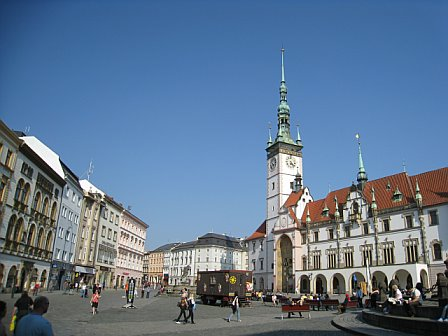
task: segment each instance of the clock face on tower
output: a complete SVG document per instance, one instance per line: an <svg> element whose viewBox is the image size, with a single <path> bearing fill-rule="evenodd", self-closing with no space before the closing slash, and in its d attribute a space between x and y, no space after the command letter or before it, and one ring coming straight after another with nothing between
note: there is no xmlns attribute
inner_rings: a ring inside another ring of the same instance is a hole
<svg viewBox="0 0 448 336"><path fill-rule="evenodd" d="M269 165L271 171L275 169L277 164L277 161L275 157L271 159Z"/></svg>
<svg viewBox="0 0 448 336"><path fill-rule="evenodd" d="M296 165L296 159L293 157L289 157L286 159L286 163L289 168L294 168Z"/></svg>

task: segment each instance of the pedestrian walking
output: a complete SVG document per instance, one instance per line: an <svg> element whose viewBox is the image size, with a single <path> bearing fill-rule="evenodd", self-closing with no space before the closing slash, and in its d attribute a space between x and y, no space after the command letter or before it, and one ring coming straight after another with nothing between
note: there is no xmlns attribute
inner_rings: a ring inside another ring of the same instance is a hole
<svg viewBox="0 0 448 336"><path fill-rule="evenodd" d="M194 299L194 295L192 294L191 293L187 301L188 309L189 313L186 319L188 321L191 317L191 324L195 324L194 319L194 311L196 308L195 300Z"/></svg>
<svg viewBox="0 0 448 336"><path fill-rule="evenodd" d="M146 298L149 299L150 295L150 293L151 289L149 285L147 285L145 289L146 294Z"/></svg>
<svg viewBox="0 0 448 336"><path fill-rule="evenodd" d="M23 291L23 292L20 298L15 302L14 307L12 314L12 319L16 318L15 319L15 328L17 327L18 323L20 320L22 318L30 312L34 302L33 301L31 297L29 296L27 291Z"/></svg>
<svg viewBox="0 0 448 336"><path fill-rule="evenodd" d="M23 317L17 324L15 332L15 336L27 336L31 335L36 336L54 336L53 332L52 327L50 322L42 316L48 311L49 301L47 297L43 296L38 296L34 302L33 311L29 314Z"/></svg>
<svg viewBox="0 0 448 336"><path fill-rule="evenodd" d="M183 314L184 319L183 323L187 323L186 310L188 309L188 305L186 297L182 296L179 301L178 304L179 309L180 307L180 311L179 315L175 321L178 324L182 323L180 321L180 319Z"/></svg>
<svg viewBox="0 0 448 336"><path fill-rule="evenodd" d="M81 287L81 298L85 298L86 296L86 291L87 287L86 284L82 284Z"/></svg>
<svg viewBox="0 0 448 336"><path fill-rule="evenodd" d="M241 322L240 315L240 304L238 296L238 292L236 290L234 298L231 304L232 311L227 320L227 322L230 322L234 314L236 314L237 320L239 322Z"/></svg>
<svg viewBox="0 0 448 336"><path fill-rule="evenodd" d="M2 321L2 320L6 315L7 311L7 307L6 302L2 301L0 301L0 336L6 336L6 328Z"/></svg>
<svg viewBox="0 0 448 336"><path fill-rule="evenodd" d="M33 288L33 292L32 290L33 296L37 296L40 286L40 283L38 282L36 282Z"/></svg>
<svg viewBox="0 0 448 336"><path fill-rule="evenodd" d="M93 315L97 314L98 310L99 300L101 297L99 294L98 290L93 293L91 300L92 313Z"/></svg>
<svg viewBox="0 0 448 336"><path fill-rule="evenodd" d="M362 304L363 295L363 291L362 291L360 286L357 287L356 295L358 303L358 307L361 308L363 308L363 302Z"/></svg>

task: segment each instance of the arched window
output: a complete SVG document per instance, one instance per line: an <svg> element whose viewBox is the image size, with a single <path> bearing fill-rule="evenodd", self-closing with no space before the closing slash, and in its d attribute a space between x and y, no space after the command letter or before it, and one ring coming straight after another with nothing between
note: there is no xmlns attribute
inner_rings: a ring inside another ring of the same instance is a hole
<svg viewBox="0 0 448 336"><path fill-rule="evenodd" d="M34 239L36 227L35 225L31 225L28 233L27 244L28 246L32 246L34 242Z"/></svg>
<svg viewBox="0 0 448 336"><path fill-rule="evenodd" d="M43 246L43 240L44 230L41 228L39 231L38 236L37 246L40 250Z"/></svg>
<svg viewBox="0 0 448 336"><path fill-rule="evenodd" d="M42 213L46 216L48 216L49 204L49 200L47 196L44 200L43 204Z"/></svg>
<svg viewBox="0 0 448 336"><path fill-rule="evenodd" d="M7 231L6 238L10 240L13 240L14 235L13 234L15 226L15 225L17 218L14 214L10 219L8 225Z"/></svg>
<svg viewBox="0 0 448 336"><path fill-rule="evenodd" d="M30 192L30 185L28 182L24 187L23 193L22 193L20 201L21 203L26 204L28 203Z"/></svg>
<svg viewBox="0 0 448 336"><path fill-rule="evenodd" d="M47 251L51 251L52 239L52 232L50 231L47 236L47 238L45 248Z"/></svg>
<svg viewBox="0 0 448 336"><path fill-rule="evenodd" d="M22 180L21 178L17 184L16 190L15 194L14 199L15 200L20 202L21 200L24 189L24 185L25 183L23 179Z"/></svg>
<svg viewBox="0 0 448 336"><path fill-rule="evenodd" d="M436 242L433 246L434 260L442 260L442 253L441 244L437 243Z"/></svg>
<svg viewBox="0 0 448 336"><path fill-rule="evenodd" d="M21 242L22 233L23 229L23 220L21 217L16 223L14 229L13 238L12 240L17 242Z"/></svg>
<svg viewBox="0 0 448 336"><path fill-rule="evenodd" d="M34 210L39 211L40 207L41 199L41 193L39 192L37 192L34 198L33 207Z"/></svg>
<svg viewBox="0 0 448 336"><path fill-rule="evenodd" d="M57 204L55 201L52 206L51 213L51 214L50 218L55 221L56 220L57 210Z"/></svg>

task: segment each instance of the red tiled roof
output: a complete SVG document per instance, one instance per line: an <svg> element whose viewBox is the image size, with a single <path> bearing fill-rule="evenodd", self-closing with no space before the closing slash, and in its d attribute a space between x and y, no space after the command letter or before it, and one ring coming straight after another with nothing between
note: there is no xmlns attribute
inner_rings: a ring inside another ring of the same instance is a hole
<svg viewBox="0 0 448 336"><path fill-rule="evenodd" d="M252 240L262 238L264 238L266 234L266 221L264 221L257 229L252 235L245 239L248 241L248 240Z"/></svg>
<svg viewBox="0 0 448 336"><path fill-rule="evenodd" d="M447 167L413 176L409 176L405 172L388 176L375 180L367 182L363 192L365 198L370 205L372 201L372 187L375 191L375 198L378 210L390 209L407 205L412 205L416 203L415 196L416 182L418 182L423 201L423 206L429 206L444 203L448 203L448 167ZM351 187L347 187L329 193L324 199L317 200L308 204L301 218L302 224L306 223L307 212L309 211L311 222L320 222L334 219L335 207L335 195L338 200L340 214L342 215L342 205L346 203L346 198L350 191ZM393 200L393 196L397 188L402 194L402 200L397 202ZM329 210L329 217L322 216L322 212L326 206ZM288 203L289 197L286 203L290 208L292 204Z"/></svg>

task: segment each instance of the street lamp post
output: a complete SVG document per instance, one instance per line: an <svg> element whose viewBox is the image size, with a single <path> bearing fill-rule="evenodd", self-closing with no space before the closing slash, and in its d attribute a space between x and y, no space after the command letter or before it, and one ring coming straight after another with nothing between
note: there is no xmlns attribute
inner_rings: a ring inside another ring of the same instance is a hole
<svg viewBox="0 0 448 336"><path fill-rule="evenodd" d="M18 273L18 269L20 265L17 265L13 275L13 280L11 288L11 298L14 298L14 294L16 289L16 284Z"/></svg>
<svg viewBox="0 0 448 336"><path fill-rule="evenodd" d="M312 292L312 280L313 274L311 271L308 275L310 290L310 295Z"/></svg>

